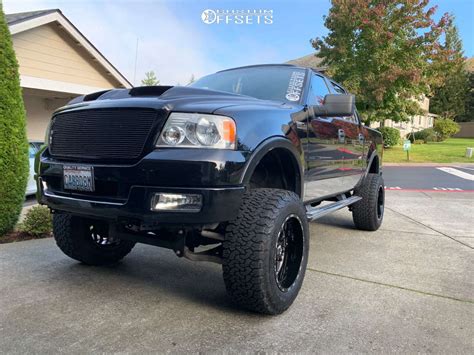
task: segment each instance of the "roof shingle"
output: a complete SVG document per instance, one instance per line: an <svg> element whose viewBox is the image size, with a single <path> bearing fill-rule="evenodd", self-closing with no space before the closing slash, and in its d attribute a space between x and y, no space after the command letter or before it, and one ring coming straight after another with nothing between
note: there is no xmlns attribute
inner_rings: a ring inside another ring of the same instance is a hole
<svg viewBox="0 0 474 355"><path fill-rule="evenodd" d="M58 9L49 9L45 10L42 10L26 12L9 14L5 14L8 25L12 25L21 22L28 20L45 15L56 12L60 12L60 10Z"/></svg>

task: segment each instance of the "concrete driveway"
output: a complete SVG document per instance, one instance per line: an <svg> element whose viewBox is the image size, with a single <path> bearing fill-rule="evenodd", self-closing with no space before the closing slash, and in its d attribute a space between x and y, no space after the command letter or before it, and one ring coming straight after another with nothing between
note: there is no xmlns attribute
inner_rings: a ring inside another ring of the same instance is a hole
<svg viewBox="0 0 474 355"><path fill-rule="evenodd" d="M260 316L236 309L227 299L219 265L192 262L176 258L172 252L152 247L140 245L121 263L113 267L102 268L85 266L67 258L55 246L53 240L37 240L0 246L0 352L24 353L173 352L227 352L262 351L324 353L371 352L474 353L474 267L473 262L474 230L474 193L423 193L388 191L386 216L383 228L373 234L355 230L349 213L345 209L312 225L310 260L303 288L294 305L285 314L276 317Z"/></svg>

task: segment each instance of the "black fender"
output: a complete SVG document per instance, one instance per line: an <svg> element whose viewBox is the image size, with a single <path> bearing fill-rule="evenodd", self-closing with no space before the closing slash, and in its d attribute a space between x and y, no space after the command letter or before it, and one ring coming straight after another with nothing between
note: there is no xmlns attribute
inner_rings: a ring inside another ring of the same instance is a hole
<svg viewBox="0 0 474 355"><path fill-rule="evenodd" d="M381 163L380 158L378 154L377 150L372 150L372 151L367 161L367 167L364 174L364 177L367 176L367 175L371 169L372 165L377 158L378 161L378 165L376 168L376 173L380 174L381 176L382 172Z"/></svg>
<svg viewBox="0 0 474 355"><path fill-rule="evenodd" d="M287 167L293 169L295 174L299 175L299 179L297 181L296 193L302 198L304 191L304 157L292 143L289 139L281 136L275 136L267 139L260 143L252 153L246 163L241 178L240 183L244 185L248 185L253 174L258 164L266 154L275 149L285 149L290 153L293 158L293 167Z"/></svg>
<svg viewBox="0 0 474 355"><path fill-rule="evenodd" d="M367 168L366 168L364 173L361 177L356 186L357 187L359 187L364 181L368 174L375 159L379 159L377 170L378 174L382 175L382 170L380 162L380 158L376 150L372 150L369 157L367 161Z"/></svg>

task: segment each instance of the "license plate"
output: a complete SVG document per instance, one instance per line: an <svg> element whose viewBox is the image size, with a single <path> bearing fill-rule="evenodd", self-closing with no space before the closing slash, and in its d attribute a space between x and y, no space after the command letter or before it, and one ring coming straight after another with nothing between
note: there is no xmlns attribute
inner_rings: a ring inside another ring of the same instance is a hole
<svg viewBox="0 0 474 355"><path fill-rule="evenodd" d="M63 173L64 189L69 190L87 191L92 192L94 191L94 174L93 167L89 166L73 165L63 165Z"/></svg>

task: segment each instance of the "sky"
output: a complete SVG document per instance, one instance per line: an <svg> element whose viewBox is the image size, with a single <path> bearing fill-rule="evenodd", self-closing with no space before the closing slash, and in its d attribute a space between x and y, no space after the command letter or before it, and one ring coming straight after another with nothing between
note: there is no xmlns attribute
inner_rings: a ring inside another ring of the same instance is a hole
<svg viewBox="0 0 474 355"><path fill-rule="evenodd" d="M246 65L266 63L280 63L314 53L310 43L311 38L323 36L328 32L324 26L323 16L327 14L330 7L330 0L258 0L250 1L212 0L73 0L3 0L4 13L10 13L57 8L90 40L112 64L134 84L138 85L148 71L153 70L162 85L187 84L193 74L197 78L223 69ZM437 5L436 19L446 12L453 13L464 46L465 56L474 56L474 0L431 0L429 5ZM207 24L202 20L202 12L207 9L216 10L273 10L272 24L237 24L233 23Z"/></svg>

